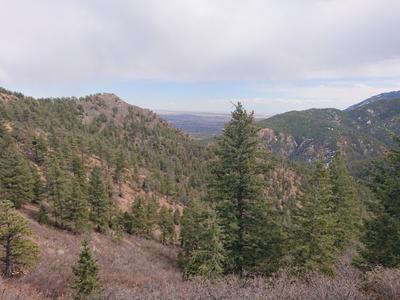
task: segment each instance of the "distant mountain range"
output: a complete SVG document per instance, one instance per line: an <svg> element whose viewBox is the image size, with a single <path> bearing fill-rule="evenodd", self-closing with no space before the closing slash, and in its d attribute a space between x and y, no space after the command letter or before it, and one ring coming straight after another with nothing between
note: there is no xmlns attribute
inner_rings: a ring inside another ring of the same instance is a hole
<svg viewBox="0 0 400 300"><path fill-rule="evenodd" d="M322 152L328 158L340 148L346 156L353 173L358 174L363 171L363 163L380 155L386 147L394 146L391 137L391 133L400 134L400 91L381 94L367 99L344 110L332 109L311 109L303 111L293 111L273 116L260 122L262 128L260 134L265 145L273 152L295 160L311 162Z"/></svg>

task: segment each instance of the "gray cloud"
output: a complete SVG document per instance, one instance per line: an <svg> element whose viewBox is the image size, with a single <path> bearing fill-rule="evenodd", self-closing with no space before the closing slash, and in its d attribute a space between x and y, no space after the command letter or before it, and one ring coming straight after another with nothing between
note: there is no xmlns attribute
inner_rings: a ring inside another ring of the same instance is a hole
<svg viewBox="0 0 400 300"><path fill-rule="evenodd" d="M148 0L144 1L128 0L73 0L65 1L43 0L30 1L14 0L0 0L0 82L5 84L19 82L30 84L38 82L66 82L70 84L102 80L157 79L180 80L221 80L238 79L251 80L372 76L400 76L400 17L400 0L249 0L245 1L231 0Z"/></svg>

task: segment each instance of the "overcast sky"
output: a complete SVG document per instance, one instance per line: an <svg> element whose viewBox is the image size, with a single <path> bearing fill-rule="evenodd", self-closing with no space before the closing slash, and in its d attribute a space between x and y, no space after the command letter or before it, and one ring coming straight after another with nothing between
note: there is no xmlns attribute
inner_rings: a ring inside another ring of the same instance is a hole
<svg viewBox="0 0 400 300"><path fill-rule="evenodd" d="M314 107L332 107L343 108L378 93L400 89L400 0L163 0L63 0L0 0L0 86L38 97L43 96L81 95L98 92L114 92L130 103L153 109L228 112L232 107L230 102L240 100L257 113L272 113Z"/></svg>

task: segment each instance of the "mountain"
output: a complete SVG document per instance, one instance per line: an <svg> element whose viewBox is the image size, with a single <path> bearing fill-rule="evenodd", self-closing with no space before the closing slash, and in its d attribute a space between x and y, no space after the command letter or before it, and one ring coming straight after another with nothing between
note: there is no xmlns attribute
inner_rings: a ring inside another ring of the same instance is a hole
<svg viewBox="0 0 400 300"><path fill-rule="evenodd" d="M0 122L9 132L21 153L30 163L35 163L34 150L36 143L41 141L49 151L63 153L65 162L75 155L83 158L85 167L88 171L95 165L100 165L108 173L113 174L119 156L123 157L124 163L123 190L121 202L129 203L135 195L150 191L176 202L184 203L188 198L200 195L205 169L203 163L209 155L209 151L185 134L171 126L152 111L128 104L113 94L103 93L80 98L58 98L36 99L2 89L0 89Z"/></svg>
<svg viewBox="0 0 400 300"><path fill-rule="evenodd" d="M386 147L393 145L390 136L390 132L400 133L400 124L397 120L400 116L400 92L391 92L372 97L344 110L332 109L311 109L303 111L293 111L277 115L259 122L261 128L260 135L265 145L274 153L296 160L310 162L314 161L321 150L328 159L339 149L343 150L347 156L347 160L354 174L362 173L362 166L364 162L377 157L383 152Z"/></svg>

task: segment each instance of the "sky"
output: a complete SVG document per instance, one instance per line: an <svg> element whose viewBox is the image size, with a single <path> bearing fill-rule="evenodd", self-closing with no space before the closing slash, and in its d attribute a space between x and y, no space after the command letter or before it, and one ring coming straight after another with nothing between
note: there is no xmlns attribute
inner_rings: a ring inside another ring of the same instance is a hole
<svg viewBox="0 0 400 300"><path fill-rule="evenodd" d="M233 102L240 101L258 114L266 114L317 107L333 107L341 109L379 93L400 89L400 0L156 0L11 0L0 0L0 86L36 97L61 96L80 96L100 92L113 92L129 103L156 110L215 112L230 112Z"/></svg>

